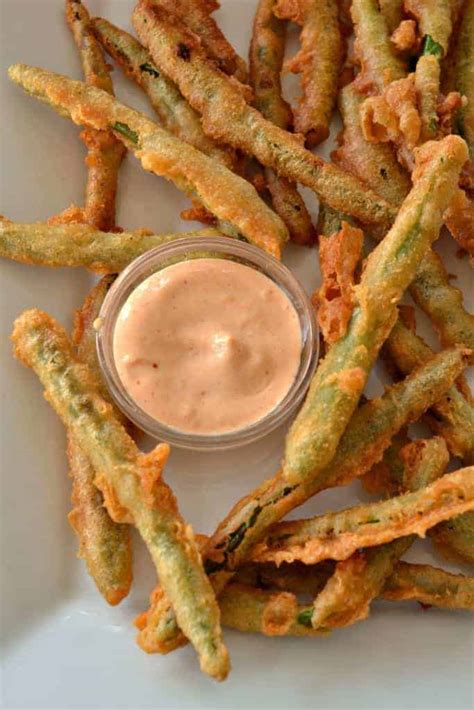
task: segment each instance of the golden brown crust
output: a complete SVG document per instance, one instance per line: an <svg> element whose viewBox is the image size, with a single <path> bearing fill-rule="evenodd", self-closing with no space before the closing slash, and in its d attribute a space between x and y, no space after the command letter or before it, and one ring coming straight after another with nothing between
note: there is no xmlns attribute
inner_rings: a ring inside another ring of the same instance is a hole
<svg viewBox="0 0 474 710"><path fill-rule="evenodd" d="M370 142L386 142L391 141L398 145L402 142L411 150L416 146L419 140L421 129L421 121L418 113L414 74L406 78L391 82L384 91L382 95L370 97L364 102L361 108L361 123L365 139Z"/></svg>
<svg viewBox="0 0 474 710"><path fill-rule="evenodd" d="M76 123L100 130L115 126L115 131L140 160L144 168L158 173L175 182L179 189L200 198L204 205L223 223L230 223L236 236L237 232L278 258L283 244L288 236L286 228L279 217L260 199L251 185L221 164L163 130L145 115L120 103L104 92L51 72L18 65L10 69L10 76L19 80L25 87L67 115Z"/></svg>
<svg viewBox="0 0 474 710"><path fill-rule="evenodd" d="M297 600L294 594L287 592L283 592L272 595L266 604L262 616L262 633L269 636L279 636L286 635L293 622L298 608Z"/></svg>
<svg viewBox="0 0 474 710"><path fill-rule="evenodd" d="M88 177L85 197L84 220L102 231L109 231L115 228L115 204L119 169L126 152L125 148L111 132L86 129L80 135L89 152L85 161L88 168ZM89 13L80 0L65 0L66 19L80 53L85 80L90 85L114 95L113 86L108 66L105 60L102 49L91 29Z"/></svg>
<svg viewBox="0 0 474 710"><path fill-rule="evenodd" d="M462 249L474 258L474 201L468 197L462 189L459 189L452 200L450 206L445 214L445 223L454 238Z"/></svg>
<svg viewBox="0 0 474 710"><path fill-rule="evenodd" d="M108 131L98 131L86 129L81 132L81 137L88 150L85 162L88 168L88 178L86 192L86 202L84 210L84 216L86 221L93 226L103 231L110 231L115 228L115 206L117 191L117 178L119 169L127 149Z"/></svg>
<svg viewBox="0 0 474 710"><path fill-rule="evenodd" d="M423 537L429 529L438 523L474 509L474 467L469 467L452 474L447 474L419 492L403 495L378 504L371 504L350 509L357 516L362 515L360 525L341 523L349 512L331 513L306 522L294 521L277 524L270 532L266 542L259 543L254 549L252 559L261 562L292 562L296 560L311 564L327 559L345 560L360 548L377 546L408 535L415 534ZM385 518L384 509L389 514Z"/></svg>
<svg viewBox="0 0 474 710"><path fill-rule="evenodd" d="M329 136L329 127L337 95L339 74L341 73L344 56L344 48L339 23L337 0L321 0L317 4L311 0L277 0L275 11L276 17L293 20L303 27L300 38L301 48L286 64L285 69L294 73L301 74L302 95L298 106L293 110L295 131L304 134L308 145L313 147Z"/></svg>
<svg viewBox="0 0 474 710"><path fill-rule="evenodd" d="M208 56L216 63L217 67L230 76L232 76L242 84L246 84L248 80L248 73L245 61L238 55L233 47L223 34L216 22L210 15L208 0L157 0L155 4L164 8L184 21L189 28L200 40Z"/></svg>
<svg viewBox="0 0 474 710"><path fill-rule="evenodd" d="M395 47L399 52L416 51L419 49L420 42L416 30L416 22L413 20L403 20L393 32L391 36L391 41Z"/></svg>
<svg viewBox="0 0 474 710"><path fill-rule="evenodd" d="M320 265L322 276L322 284L319 290L312 296L312 301L317 311L318 322L326 342L330 344L334 342L344 335L353 309L354 301L353 286L355 282L355 272L361 257L364 236L362 230L353 227L343 220L341 230L331 235L320 235L319 246Z"/></svg>

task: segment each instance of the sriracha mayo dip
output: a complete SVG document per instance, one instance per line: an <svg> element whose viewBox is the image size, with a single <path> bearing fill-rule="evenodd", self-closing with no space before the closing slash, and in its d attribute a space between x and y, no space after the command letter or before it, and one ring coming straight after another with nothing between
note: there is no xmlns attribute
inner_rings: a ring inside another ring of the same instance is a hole
<svg viewBox="0 0 474 710"><path fill-rule="evenodd" d="M132 291L122 306L115 322L112 345L116 369L124 389L140 408L154 419L174 429L193 434L222 434L244 428L262 419L280 403L292 386L300 367L302 340L300 320L294 306L283 290L266 275L247 265L221 258L197 258L173 264L149 276Z"/></svg>

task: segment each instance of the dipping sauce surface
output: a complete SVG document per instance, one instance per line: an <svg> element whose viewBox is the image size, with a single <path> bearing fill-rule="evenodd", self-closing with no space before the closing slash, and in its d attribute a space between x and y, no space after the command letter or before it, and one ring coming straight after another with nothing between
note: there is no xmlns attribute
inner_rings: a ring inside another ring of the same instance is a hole
<svg viewBox="0 0 474 710"><path fill-rule="evenodd" d="M226 259L201 258L181 262L163 269L144 280L131 294L122 308L115 325L113 347L117 371L125 389L140 408L152 417L173 428L195 434L218 434L244 428L268 414L287 394L298 372L302 345L300 322L294 307L284 292L266 276L252 268Z"/></svg>

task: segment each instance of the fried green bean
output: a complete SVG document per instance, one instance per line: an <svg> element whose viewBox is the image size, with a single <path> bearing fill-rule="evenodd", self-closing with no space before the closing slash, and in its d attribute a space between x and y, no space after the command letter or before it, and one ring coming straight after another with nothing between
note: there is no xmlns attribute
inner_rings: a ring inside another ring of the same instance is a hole
<svg viewBox="0 0 474 710"><path fill-rule="evenodd" d="M470 467L443 476L426 487L385 500L366 504L305 520L297 520L281 523L270 530L265 541L256 546L252 555L252 560L278 563L299 560L307 564L315 564L325 559L346 560L360 548L374 547L412 534L424 537L427 531L438 523L474 509L474 467ZM442 455L426 463L436 466L437 472L444 470L447 462ZM431 446L427 451L432 458L435 453ZM422 476L426 475L427 464L423 462L425 467Z"/></svg>
<svg viewBox="0 0 474 710"><path fill-rule="evenodd" d="M405 0L404 4L405 10L417 20L420 34L424 39L424 52L438 53L438 56L443 56L447 52L452 29L453 4L452 0Z"/></svg>
<svg viewBox="0 0 474 710"><path fill-rule="evenodd" d="M97 353L96 340L97 332L94 325L106 296L117 276L109 275L102 278L91 290L81 307L74 313L74 325L72 335L72 341L78 357L81 362L85 363L99 384L101 394L104 398L111 402L110 394L103 379ZM116 416L124 421L125 419L119 410L115 409Z"/></svg>
<svg viewBox="0 0 474 710"><path fill-rule="evenodd" d="M218 68L228 75L233 76L240 82L245 84L248 79L248 73L246 63L236 52L232 45L225 37L214 19L210 16L206 0L150 0L154 5L161 6L183 20L192 32L200 38L202 45L208 57L213 60Z"/></svg>
<svg viewBox="0 0 474 710"><path fill-rule="evenodd" d="M187 232L156 235L144 230L116 233L98 231L89 225L75 224L50 225L46 223L18 224L0 219L0 256L24 263L53 267L84 267L96 273L118 273L137 257L151 249L172 240L187 237L211 237L220 234L211 228Z"/></svg>
<svg viewBox="0 0 474 710"><path fill-rule="evenodd" d="M405 600L414 599L426 605L449 609L459 609L474 610L474 578L449 573L427 565L411 564L399 561L394 571L387 581L383 591L383 598L393 600Z"/></svg>
<svg viewBox="0 0 474 710"><path fill-rule="evenodd" d="M276 0L260 0L255 15L249 57L249 81L254 93L253 103L266 119L283 129L288 130L292 122L292 116L290 108L282 96L280 75L282 69L285 46L286 24L273 15L273 10ZM278 177L272 168L266 167L265 178L272 200L273 207L287 226L291 239L299 244L308 244L314 240L314 229L311 222L311 218L295 184L283 177Z"/></svg>
<svg viewBox="0 0 474 710"><path fill-rule="evenodd" d="M84 218L88 223L100 230L109 231L115 227L115 203L117 190L118 172L126 151L122 143L109 131L85 129L81 135L88 151L86 162L88 169L88 175L85 198ZM100 46L91 30L89 13L80 0L65 0L66 19L80 53L85 81L92 86L96 86L110 94L114 94L111 77Z"/></svg>
<svg viewBox="0 0 474 710"><path fill-rule="evenodd" d="M279 592L269 591L237 582L231 582L219 598L222 621L224 625L243 632L302 637L323 636L325 631L312 628L311 621L313 610L310 605L297 603L296 597L290 592ZM380 593L380 598L394 601L407 600L414 600L423 604L443 609L474 611L474 578L458 574L452 574L438 568L402 562L398 562ZM305 578L304 573L300 583L302 589L305 585Z"/></svg>
<svg viewBox="0 0 474 710"><path fill-rule="evenodd" d="M339 75L342 70L344 51L338 15L338 3L334 0L322 0L316 3L311 0L277 0L275 11L276 17L294 21L302 27L300 38L301 48L286 64L286 69L294 73L301 73L302 94L298 106L293 110L295 131L305 135L307 145L313 147L328 137L330 124L336 101L339 81Z"/></svg>
<svg viewBox="0 0 474 710"><path fill-rule="evenodd" d="M439 120L437 110L438 99L440 92L440 65L436 57L432 55L423 55L417 61L415 73L415 87L418 97L418 105L421 122L420 143L435 139L437 133Z"/></svg>
<svg viewBox="0 0 474 710"><path fill-rule="evenodd" d="M455 87L461 94L467 98L467 104L460 109L457 115L457 123L460 133L467 142L470 153L470 157L474 162L474 0L466 0L460 27L458 33L455 54L455 62L454 75Z"/></svg>
<svg viewBox="0 0 474 710"><path fill-rule="evenodd" d="M99 592L110 605L115 605L128 595L132 581L131 552L131 542L128 524L114 522L104 506L104 497L94 484L95 470L79 445L69 435L67 450L72 487L71 500L73 507L67 518L76 535L79 543L78 557L84 559L89 574L94 581Z"/></svg>
<svg viewBox="0 0 474 710"><path fill-rule="evenodd" d="M79 543L78 556L84 559L88 570L98 589L109 604L116 605L128 594L132 580L132 558L129 525L113 521L104 506L103 496L94 483L95 471L89 460L71 434L68 434L68 445L67 449L72 488L71 500L74 507L67 517L77 536ZM101 395L106 393L96 355L94 321L98 316L101 305L115 277L104 277L92 290L82 307L76 314L73 337L79 359L88 365L100 385Z"/></svg>
<svg viewBox="0 0 474 710"><path fill-rule="evenodd" d="M399 25L403 19L402 6L403 5L402 0L378 0L379 9L386 23L389 34L392 34Z"/></svg>
<svg viewBox="0 0 474 710"><path fill-rule="evenodd" d="M218 679L225 678L229 670L228 653L222 641L219 619L219 612L211 586L203 571L199 551L190 528L180 516L173 493L161 478L161 469L168 450L167 445L162 444L149 454L141 454L132 440L115 417L109 404L101 397L91 372L76 360L65 332L49 315L35 309L25 312L16 320L12 337L16 356L27 366L35 371L45 388L46 397L77 441L97 472L96 481L121 508L128 512L148 548L162 583L172 601L178 620L197 650L203 671Z"/></svg>
<svg viewBox="0 0 474 710"><path fill-rule="evenodd" d="M474 578L449 573L441 569L430 566L398 561L380 593L380 598L392 600L415 600L427 605L448 609L462 609L474 611ZM279 591L286 591L296 595L307 594L316 595L325 584L334 568L333 562L325 562L310 566L295 562L291 564L282 563L280 567L270 564L249 564L239 569L234 579L236 583L270 592ZM232 581L226 588L219 600L222 606L223 620L226 625L232 625L225 621L224 603L221 599L226 599L225 606L233 606L234 583ZM312 607L302 606L298 611L305 610L298 622L306 626L309 634L313 631L311 625Z"/></svg>
<svg viewBox="0 0 474 710"><path fill-rule="evenodd" d="M474 408L472 404L457 387L453 386L445 394L441 400L433 405L426 418L432 430L445 439L452 454L462 459L466 465L474 463ZM433 353L427 344L399 318L383 347L382 354L401 374L406 375L430 359Z"/></svg>
<svg viewBox="0 0 474 710"><path fill-rule="evenodd" d="M418 440L409 445L398 446L398 442L393 443L385 453L382 462L374 467L363 479L364 485L372 492L385 493L389 495L397 494L401 491L412 489L420 478L424 481L429 479L430 464L434 463L436 476L436 462L441 460L443 452L436 451L427 454L422 449L420 462L420 451L423 441ZM429 531L429 536L440 550L447 556L469 563L474 563L474 512L468 512L440 524ZM474 430L472 422L472 406L454 385L446 393L440 402L446 404L441 409L440 419L444 416L448 421L448 426L452 424L452 432L448 431L451 440L457 436L456 423L459 428L459 457L464 458L466 463L472 462L472 453ZM446 415L459 397L466 411L466 421L461 420L462 411L456 411L457 421L451 422ZM419 338L420 362L430 349ZM408 346L405 350L410 358L412 339L407 336ZM432 448L438 446L436 437L426 443ZM428 458L428 463L423 466L423 459ZM403 331L400 339L396 336L397 341L403 340ZM399 330L399 322L394 330ZM404 351L397 342L398 349ZM443 427L439 433L443 434ZM417 468L420 473L416 473Z"/></svg>
<svg viewBox="0 0 474 710"><path fill-rule="evenodd" d="M463 562L474 564L474 513L470 512L456 517L437 526L430 532L430 536L437 548L441 550L445 556L454 558Z"/></svg>
<svg viewBox="0 0 474 710"><path fill-rule="evenodd" d="M309 594L314 597L320 592L334 571L336 563L330 559L315 565L306 565L297 561L291 564L283 563L278 566L272 563L260 563L248 562L238 569L233 579L234 582L273 591L287 591L297 595Z"/></svg>
<svg viewBox="0 0 474 710"><path fill-rule="evenodd" d="M391 44L387 24L377 5L377 0L353 0L351 7L351 13L354 24L355 42L355 50L356 56L361 66L361 70L357 80L358 87L365 92L374 93L382 93L383 89L391 82L406 77L406 68L404 62L395 52Z"/></svg>
<svg viewBox="0 0 474 710"><path fill-rule="evenodd" d="M359 552L354 553L351 557L337 564L335 571L322 590L316 597L314 601L310 622L313 628L323 630L344 627L355 623L368 617L371 601L379 595L383 588L385 581L391 574L397 562L410 546L412 541L411 537L402 537L391 542Z"/></svg>
<svg viewBox="0 0 474 710"><path fill-rule="evenodd" d="M106 50L130 78L134 80L146 93L163 126L174 135L231 168L233 167L233 159L230 152L205 135L201 125L199 114L188 104L177 88L154 64L149 52L131 35L102 18L93 18L92 23L93 32Z"/></svg>
<svg viewBox="0 0 474 710"><path fill-rule="evenodd" d="M384 452L383 457L366 474L361 477L361 483L368 493L380 495L386 495L391 497L399 494L403 491L404 463L400 457L400 453L403 448L409 441L405 430L401 430L398 434L394 436L390 445Z"/></svg>
<svg viewBox="0 0 474 710"><path fill-rule="evenodd" d="M293 116L290 106L282 96L281 77L285 48L286 28L286 23L275 16L273 10L278 0L259 0L255 13L249 55L249 74L250 84L254 92L253 102L256 109L261 112L263 116L276 125L286 129L292 126Z"/></svg>
<svg viewBox="0 0 474 710"><path fill-rule="evenodd" d="M283 469L290 484L317 475L332 459L339 440L356 406L381 346L389 334L397 317L396 305L414 277L426 251L437 237L442 223L442 216L456 188L462 166L466 159L467 151L465 143L454 136L448 136L441 141L429 144L418 152L418 166L413 175L413 187L400 209L393 227L368 257L360 282L354 289L354 308L345 335L334 344L316 370L304 403L287 434Z"/></svg>
<svg viewBox="0 0 474 710"><path fill-rule="evenodd" d="M471 401L454 385L439 402L435 404L426 418L432 430L446 440L453 455L462 459L466 465L474 463L474 411ZM406 375L433 357L433 352L419 336L405 324L400 314L398 319L382 349L382 354L387 363L392 374L394 370ZM343 216L322 205L320 212L318 225L319 233L324 235L337 233L342 226ZM384 463L380 462L371 476L369 473L364 479L369 491L373 487L373 492L379 491L380 479L387 479L384 475ZM390 457L390 450L388 450L384 456Z"/></svg>
<svg viewBox="0 0 474 710"><path fill-rule="evenodd" d="M352 83L343 89L339 106L344 124L344 130L340 140L340 147L333 154L333 158L345 169L357 175L361 179L366 179L369 185L387 199L397 204L403 200L410 183L407 175L399 166L393 153L383 144L371 144L365 141L361 128L357 106L364 100ZM428 250L409 288L411 294L417 304L432 321L445 345L460 343L474 351L474 316L464 309L461 291L451 284L447 273L439 256L434 251Z"/></svg>
<svg viewBox="0 0 474 710"><path fill-rule="evenodd" d="M443 438L436 436L429 439L417 439L408 443L401 451L400 454L404 467L402 486L407 491L418 491L424 487L437 480L444 473L450 458L448 449Z"/></svg>
<svg viewBox="0 0 474 710"><path fill-rule="evenodd" d="M391 146L387 143L370 143L365 140L361 126L359 111L365 97L357 88L356 83L352 82L340 91L338 105L343 120L343 130L338 139L339 146L332 154L332 158L341 168L357 175L360 179L364 179L371 187L375 189L391 203L399 205L403 201L411 186L410 176L398 162Z"/></svg>
<svg viewBox="0 0 474 710"><path fill-rule="evenodd" d="M333 207L350 213L367 223L380 223L387 226L394 220L396 210L358 180L309 152L300 144L297 138L268 121L255 109L248 106L241 92L230 79L214 68L194 36L175 17L171 17L164 9L155 6L147 0L142 0L135 9L133 20L138 36L151 53L155 62L178 86L191 105L202 114L204 131L209 135L241 149L245 152L256 157L261 164L272 168L280 175L307 186ZM183 47L186 51L177 52L178 47Z"/></svg>
<svg viewBox="0 0 474 710"><path fill-rule="evenodd" d="M462 343L470 349L474 349L474 316L466 311L462 306L463 297L459 289L450 284L448 274L440 257L433 251L427 255L418 268L416 276L410 287L410 293L415 302L428 316L433 324L443 345L447 346L456 343Z"/></svg>
<svg viewBox="0 0 474 710"><path fill-rule="evenodd" d="M327 469L314 479L290 487L281 471L236 503L204 547L205 568L217 593L221 591L237 569L248 557L253 547L264 537L270 526L324 488L345 484L367 472L382 456L395 434L411 421L416 421L430 405L437 401L453 383L466 365L467 357L461 349L451 349L437 355L403 381L388 389L383 396L361 406L350 422L339 444L336 455ZM148 613L148 621L139 638L149 652L162 649L171 650L186 641L179 630L168 600L163 595Z"/></svg>
<svg viewBox="0 0 474 710"><path fill-rule="evenodd" d="M185 143L158 126L144 115L120 103L103 91L54 73L32 67L17 64L9 68L9 77L29 92L75 122L99 129L111 129L140 160L144 169L170 179L179 188L192 197L196 197L220 222L221 232L228 224L231 237L240 234L278 258L282 246L287 238L287 231L280 219L259 197L254 188L246 181L190 145Z"/></svg>
<svg viewBox="0 0 474 710"><path fill-rule="evenodd" d="M356 552L349 558L337 564L333 575L315 599L311 623L314 628L332 628L349 625L368 617L371 601L379 595L399 559L410 547L417 537L412 534L378 546L372 546ZM403 484L408 491L427 493L431 483L442 475L449 461L449 454L444 442L440 437L427 440L419 440L409 443L401 450L400 455L404 468ZM421 517L419 508L413 515ZM398 480L398 466L395 471Z"/></svg>

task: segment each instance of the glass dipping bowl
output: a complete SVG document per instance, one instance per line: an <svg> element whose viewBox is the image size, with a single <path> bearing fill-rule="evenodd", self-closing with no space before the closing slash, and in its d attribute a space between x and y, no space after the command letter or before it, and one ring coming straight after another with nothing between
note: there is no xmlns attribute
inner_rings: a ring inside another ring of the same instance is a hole
<svg viewBox="0 0 474 710"><path fill-rule="evenodd" d="M226 237L195 237L178 239L150 250L132 262L121 273L111 287L104 301L99 316L97 339L98 359L108 387L115 402L125 415L141 429L154 438L182 448L207 451L238 447L263 437L281 424L293 414L305 395L318 360L319 348L318 328L311 303L301 285L289 270L277 260L260 249L246 243ZM113 348L114 329L119 313L130 295L140 283L153 274L175 263L196 258L222 258L236 261L259 271L280 287L292 303L300 320L302 345L299 369L293 382L285 397L265 416L246 427L219 434L195 434L173 428L153 418L139 407L125 389L116 369Z"/></svg>

